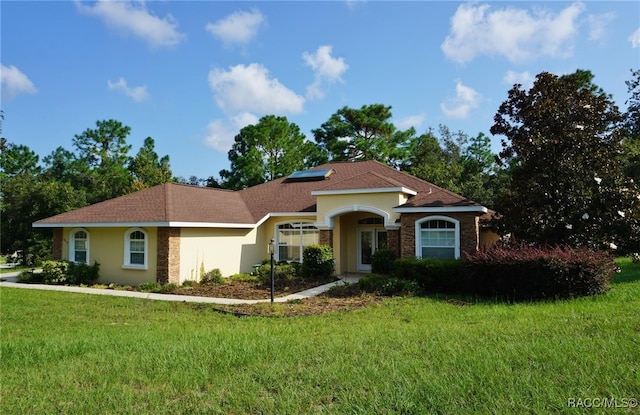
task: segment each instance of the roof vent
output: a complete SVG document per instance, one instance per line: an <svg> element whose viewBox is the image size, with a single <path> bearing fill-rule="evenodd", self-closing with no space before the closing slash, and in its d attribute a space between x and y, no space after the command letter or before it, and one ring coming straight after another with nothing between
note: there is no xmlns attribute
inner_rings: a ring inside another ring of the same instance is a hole
<svg viewBox="0 0 640 415"><path fill-rule="evenodd" d="M319 181L324 180L331 175L335 171L332 169L317 169L315 170L311 170L297 171L288 176L285 182L300 182Z"/></svg>

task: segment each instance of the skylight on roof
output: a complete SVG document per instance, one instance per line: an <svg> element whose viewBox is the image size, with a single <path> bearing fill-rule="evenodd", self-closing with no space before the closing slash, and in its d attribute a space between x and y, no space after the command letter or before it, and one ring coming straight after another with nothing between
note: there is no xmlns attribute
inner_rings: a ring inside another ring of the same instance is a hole
<svg viewBox="0 0 640 415"><path fill-rule="evenodd" d="M333 173L333 169L317 169L315 170L311 170L297 171L291 174L286 180L287 182L294 181L302 182L305 181L318 181L323 180Z"/></svg>

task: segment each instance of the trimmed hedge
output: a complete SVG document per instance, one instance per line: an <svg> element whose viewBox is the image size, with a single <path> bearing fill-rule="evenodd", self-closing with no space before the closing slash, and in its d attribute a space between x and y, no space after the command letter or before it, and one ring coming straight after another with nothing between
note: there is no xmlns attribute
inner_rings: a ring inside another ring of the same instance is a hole
<svg viewBox="0 0 640 415"><path fill-rule="evenodd" d="M452 293L518 301L569 298L594 295L606 292L609 288L612 277L617 268L612 256L605 252L581 248L560 247L546 248L524 247L506 248L498 247L471 255L462 260L443 260L404 258L395 261L391 275L396 278L414 281L426 292Z"/></svg>
<svg viewBox="0 0 640 415"><path fill-rule="evenodd" d="M613 256L605 252L582 248L558 247L550 248L521 247L517 248L496 248L478 253L465 259L465 277L461 288L470 293L486 296L505 298L513 300L570 298L600 294L609 290L613 274L617 271Z"/></svg>
<svg viewBox="0 0 640 415"><path fill-rule="evenodd" d="M430 259L421 259L413 257L411 258L402 258L395 261L393 265L391 275L396 278L407 280L414 281L426 292L434 292L438 291L445 292L454 291L460 283L462 279L464 265L460 260Z"/></svg>
<svg viewBox="0 0 640 415"><path fill-rule="evenodd" d="M381 274L390 274L393 268L394 261L396 260L396 255L393 251L389 250L378 250L373 253L371 258L372 266L372 273Z"/></svg>

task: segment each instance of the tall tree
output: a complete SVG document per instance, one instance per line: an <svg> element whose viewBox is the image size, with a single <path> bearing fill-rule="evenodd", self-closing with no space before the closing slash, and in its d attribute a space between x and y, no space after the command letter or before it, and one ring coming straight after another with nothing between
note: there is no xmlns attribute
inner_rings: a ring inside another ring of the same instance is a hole
<svg viewBox="0 0 640 415"><path fill-rule="evenodd" d="M315 140L328 155L331 160L340 161L375 160L399 168L409 155L412 142L415 138L415 132L413 128L400 132L391 121L392 116L391 107L380 104L363 105L360 109L344 107L336 112L318 129L312 130Z"/></svg>
<svg viewBox="0 0 640 415"><path fill-rule="evenodd" d="M441 125L439 128L441 138L438 137L434 131L430 129L416 140L412 149L410 157L402 168L415 176L455 192L459 191L459 185L462 168L460 153L461 151L460 146L454 139L449 129L445 126Z"/></svg>
<svg viewBox="0 0 640 415"><path fill-rule="evenodd" d="M495 173L495 156L491 151L490 139L480 132L476 137L471 137L460 131L454 134L447 126L439 125L438 135L431 129L416 139L411 150L409 158L401 168L415 176L462 195L486 206L492 207L494 203Z"/></svg>
<svg viewBox="0 0 640 415"><path fill-rule="evenodd" d="M4 138L0 138L0 178L17 175L22 173L31 174L35 174L40 171L39 162L39 156L26 145L20 145L9 142Z"/></svg>
<svg viewBox="0 0 640 415"><path fill-rule="evenodd" d="M623 146L625 154L624 164L625 174L637 183L640 183L640 69L632 71L632 79L626 82L630 96L626 102L627 106L624 123L625 129L625 137L623 141Z"/></svg>
<svg viewBox="0 0 640 415"><path fill-rule="evenodd" d="M235 138L232 148L228 154L231 165L230 170L224 170L220 171L223 187L236 190L245 188L288 175L295 171L311 167L318 164L324 160L322 153L314 143L307 141L297 125L293 123L289 123L286 117L277 117L273 115L268 115L261 118L257 124L244 127Z"/></svg>
<svg viewBox="0 0 640 415"><path fill-rule="evenodd" d="M127 168L129 158L128 153L131 147L126 140L131 128L115 120L96 121L96 129L86 129L83 133L74 136L73 144L78 152L79 159L87 164L91 173L92 187L93 192L90 196L90 202L94 203L126 194L132 190L132 179Z"/></svg>
<svg viewBox="0 0 640 415"><path fill-rule="evenodd" d="M629 222L625 219L634 208L628 187L622 175L620 154L622 134L618 127L621 120L620 112L610 97L592 83L593 75L587 71L580 71L560 77L544 72L538 75L531 89L527 91L517 84L509 91L507 100L500 105L490 133L505 136L500 159L503 164L508 163L512 173L498 204L498 210L503 216L501 222L502 232L510 232L518 239L537 243L566 244L599 248L605 243L614 242L619 245L630 236Z"/></svg>
<svg viewBox="0 0 640 415"><path fill-rule="evenodd" d="M169 163L169 158L168 154L160 158L155 151L155 143L152 137L147 137L139 151L131 160L129 164L129 170L134 178L133 188L138 190L144 188L150 187L168 182L172 180L172 174Z"/></svg>

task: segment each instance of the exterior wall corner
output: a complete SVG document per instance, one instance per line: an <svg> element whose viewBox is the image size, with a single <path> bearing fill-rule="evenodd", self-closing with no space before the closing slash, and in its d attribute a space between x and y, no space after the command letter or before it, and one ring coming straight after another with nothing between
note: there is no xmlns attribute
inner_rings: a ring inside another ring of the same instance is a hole
<svg viewBox="0 0 640 415"><path fill-rule="evenodd" d="M159 227L157 234L157 282L162 283L171 283L180 284L180 228Z"/></svg>

